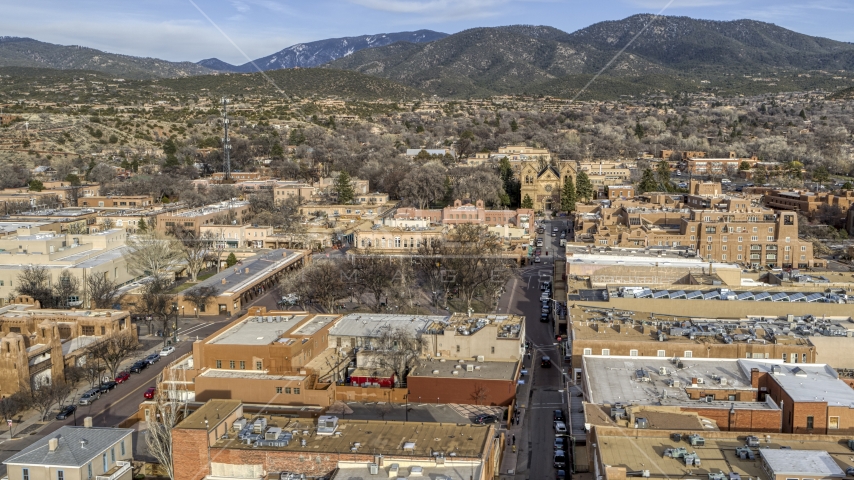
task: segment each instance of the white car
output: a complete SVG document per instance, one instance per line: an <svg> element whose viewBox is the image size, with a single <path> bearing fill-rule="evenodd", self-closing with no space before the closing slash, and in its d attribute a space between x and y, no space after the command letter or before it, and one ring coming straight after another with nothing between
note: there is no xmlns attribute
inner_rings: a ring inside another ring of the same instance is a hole
<svg viewBox="0 0 854 480"><path fill-rule="evenodd" d="M175 352L175 347L169 346L168 347L164 347L160 352L160 356L167 356Z"/></svg>
<svg viewBox="0 0 854 480"><path fill-rule="evenodd" d="M560 421L556 421L555 423L554 421L554 429L556 434L565 434L567 431L565 423Z"/></svg>

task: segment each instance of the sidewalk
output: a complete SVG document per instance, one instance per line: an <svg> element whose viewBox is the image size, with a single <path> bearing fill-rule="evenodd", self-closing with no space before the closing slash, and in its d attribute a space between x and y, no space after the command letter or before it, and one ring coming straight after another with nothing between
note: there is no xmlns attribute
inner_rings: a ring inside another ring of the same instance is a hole
<svg viewBox="0 0 854 480"><path fill-rule="evenodd" d="M515 405L519 412L519 422L503 431L505 435L505 445L499 473L499 480L528 480L527 474L529 467L530 452L528 450L528 429L526 423L532 383L532 375L534 371L531 367L532 360L525 358L522 367L527 369L530 374L525 377L525 384L518 387ZM514 434L516 449L514 454L513 443Z"/></svg>

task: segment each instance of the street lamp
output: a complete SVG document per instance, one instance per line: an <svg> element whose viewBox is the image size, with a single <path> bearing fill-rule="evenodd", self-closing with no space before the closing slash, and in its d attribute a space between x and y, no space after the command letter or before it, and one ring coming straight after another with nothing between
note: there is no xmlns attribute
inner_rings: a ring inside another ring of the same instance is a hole
<svg viewBox="0 0 854 480"><path fill-rule="evenodd" d="M198 318L197 307L194 307L193 309L194 313L194 317L197 318Z"/></svg>
<svg viewBox="0 0 854 480"><path fill-rule="evenodd" d="M407 391L405 397L405 422L409 421L408 420L408 397L410 393L410 392L407 388Z"/></svg>
<svg viewBox="0 0 854 480"><path fill-rule="evenodd" d="M210 471L212 470L211 465L210 443L209 428L209 422L207 418L205 416L204 421L206 428L206 440L208 460L208 464L209 474L213 472Z"/></svg>
<svg viewBox="0 0 854 480"><path fill-rule="evenodd" d="M182 305L181 308L181 316L184 317L185 317L185 306Z"/></svg>

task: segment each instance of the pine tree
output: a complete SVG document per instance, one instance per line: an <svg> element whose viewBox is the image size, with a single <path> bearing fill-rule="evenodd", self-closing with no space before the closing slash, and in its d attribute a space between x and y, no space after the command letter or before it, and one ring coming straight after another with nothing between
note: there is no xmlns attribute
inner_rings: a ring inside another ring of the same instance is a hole
<svg viewBox="0 0 854 480"><path fill-rule="evenodd" d="M561 193L561 210L568 213L575 210L576 196L576 192L574 184L570 175L566 175L562 192Z"/></svg>
<svg viewBox="0 0 854 480"><path fill-rule="evenodd" d="M638 122L636 122L636 127L635 125L634 134L639 138L637 139L641 139L645 136L645 131L642 125Z"/></svg>
<svg viewBox="0 0 854 480"><path fill-rule="evenodd" d="M639 193L644 193L652 191L656 191L658 188L658 183L655 178L655 174L651 168L646 168L643 173L643 175L638 187Z"/></svg>
<svg viewBox="0 0 854 480"><path fill-rule="evenodd" d="M593 189L592 184L588 176L585 171L581 171L577 173L576 182L576 198L584 201L585 202L589 201L593 195Z"/></svg>
<svg viewBox="0 0 854 480"><path fill-rule="evenodd" d="M227 267L231 267L237 263L238 261L234 253L232 251L228 256L226 260Z"/></svg>
<svg viewBox="0 0 854 480"><path fill-rule="evenodd" d="M529 195L525 194L524 198L522 200L521 204L521 208L526 209L533 209L533 201Z"/></svg>
<svg viewBox="0 0 854 480"><path fill-rule="evenodd" d="M143 218L139 220L137 227L137 231L144 234L148 231L148 227L144 219L145 218Z"/></svg>
<svg viewBox="0 0 854 480"><path fill-rule="evenodd" d="M355 191L352 184L351 179L348 173L342 170L337 179L334 188L338 196L338 200L339 204L349 204L353 202L355 195Z"/></svg>

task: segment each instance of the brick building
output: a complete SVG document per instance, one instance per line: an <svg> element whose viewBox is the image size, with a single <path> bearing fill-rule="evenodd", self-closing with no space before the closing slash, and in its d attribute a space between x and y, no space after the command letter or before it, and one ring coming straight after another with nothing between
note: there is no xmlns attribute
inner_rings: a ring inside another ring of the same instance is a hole
<svg viewBox="0 0 854 480"><path fill-rule="evenodd" d="M514 401L522 362L494 362L471 360L457 360L435 359L423 360L414 366L407 377L407 386L409 393L409 398L412 402L427 403L448 403L486 405L509 405Z"/></svg>
<svg viewBox="0 0 854 480"><path fill-rule="evenodd" d="M776 330L773 323L731 319L699 321L684 317L658 316L653 326L649 320L657 316L643 312L632 312L631 317L607 318L585 312L586 308L576 307L569 310L574 321L571 332L572 348L571 365L575 378L581 378L582 356L652 357L671 359L676 358L684 359L697 358L740 359L747 358L780 360L791 363L815 363L817 351L808 338L781 334L783 328L788 327L788 322L780 320Z"/></svg>
<svg viewBox="0 0 854 480"><path fill-rule="evenodd" d="M339 468L353 473L357 467L362 475L368 475L370 463L387 478L416 472L425 478L436 478L441 475L450 480L491 480L497 474L501 456L500 441L492 426L410 423L405 422L344 420L329 416L322 416L316 419L287 418L282 416L245 416L240 401L214 399L195 411L173 429L173 455L183 461L176 463L175 480L200 480L207 476L239 478L258 478L269 472L286 472L305 475L311 478L329 477ZM245 440L254 431L260 432L260 438ZM435 438L443 438L442 442L436 443Z"/></svg>

